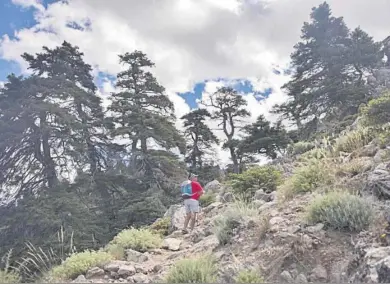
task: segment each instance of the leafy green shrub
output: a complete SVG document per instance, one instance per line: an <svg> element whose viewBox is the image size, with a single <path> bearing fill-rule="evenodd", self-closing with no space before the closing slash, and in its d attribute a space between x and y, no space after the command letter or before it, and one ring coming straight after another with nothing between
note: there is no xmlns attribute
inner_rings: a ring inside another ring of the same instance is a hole
<svg viewBox="0 0 390 284"><path fill-rule="evenodd" d="M168 217L163 217L165 218L160 218L155 221L151 226L150 224L150 229L154 232L164 236L168 235L171 222L170 218Z"/></svg>
<svg viewBox="0 0 390 284"><path fill-rule="evenodd" d="M150 249L158 248L162 243L162 238L160 234L155 233L149 229L138 229L132 228L121 231L116 237L115 235L114 239L109 243L112 245L117 245L125 249L132 249L140 252L144 252Z"/></svg>
<svg viewBox="0 0 390 284"><path fill-rule="evenodd" d="M215 202L216 200L216 198L214 194L210 193L206 193L202 195L199 200L200 204L202 207L206 207Z"/></svg>
<svg viewBox="0 0 390 284"><path fill-rule="evenodd" d="M328 152L326 149L320 148L315 148L311 150L306 152L299 157L298 160L299 161L303 162L313 160L313 159L320 160L325 158L328 156Z"/></svg>
<svg viewBox="0 0 390 284"><path fill-rule="evenodd" d="M0 270L0 283L20 283L21 279L21 277L16 272L10 271Z"/></svg>
<svg viewBox="0 0 390 284"><path fill-rule="evenodd" d="M170 270L166 278L166 283L212 283L216 281L217 269L216 262L212 257L207 255L208 256L201 256L197 258L187 259L181 260L176 263Z"/></svg>
<svg viewBox="0 0 390 284"><path fill-rule="evenodd" d="M63 280L72 279L78 276L78 275L86 273L89 269L96 266L100 267L104 265L114 259L109 253L101 251L85 251L80 253L76 253L67 258L62 264L53 268L51 272L51 276L55 279Z"/></svg>
<svg viewBox="0 0 390 284"><path fill-rule="evenodd" d="M248 203L243 201L237 201L233 203L232 207L228 208L224 213L214 220L213 234L215 234L221 245L225 245L229 243L234 234L233 235L234 230L241 224L245 217L251 217L258 216L258 210L252 203Z"/></svg>
<svg viewBox="0 0 390 284"><path fill-rule="evenodd" d="M349 132L344 135L340 136L336 141L334 148L335 152L337 153L341 152L345 152L350 153L367 145L374 139L376 135L376 131L374 129L370 128L359 128L359 129Z"/></svg>
<svg viewBox="0 0 390 284"><path fill-rule="evenodd" d="M282 200L286 200L290 199L296 195L302 193L310 192L314 190L319 187L329 185L334 181L333 169L327 165L326 161L310 160L307 164L300 167L296 169L291 177L285 181L285 183L279 188L279 192L282 196L281 197Z"/></svg>
<svg viewBox="0 0 390 284"><path fill-rule="evenodd" d="M371 100L368 102L367 106L363 107L361 110L363 117L364 124L368 126L376 126L384 124L390 122L390 91L382 96Z"/></svg>
<svg viewBox="0 0 390 284"><path fill-rule="evenodd" d="M373 219L373 210L370 203L361 197L344 192L333 191L314 200L309 206L307 212L307 218L309 222L317 223L320 222L334 229L354 231L360 231L368 227Z"/></svg>
<svg viewBox="0 0 390 284"><path fill-rule="evenodd" d="M273 166L256 166L249 169L241 174L231 174L229 177L229 182L232 187L234 193L242 197L246 200L250 200L258 189L263 188L273 192L282 181L282 173Z"/></svg>
<svg viewBox="0 0 390 284"><path fill-rule="evenodd" d="M314 144L310 142L300 141L296 143L289 146L287 150L288 152L289 153L294 156L296 155L300 155L308 151L312 150L315 146Z"/></svg>
<svg viewBox="0 0 390 284"><path fill-rule="evenodd" d="M235 282L238 283L263 283L264 281L263 276L262 278L256 270L243 270L241 271L240 271L235 279Z"/></svg>
<svg viewBox="0 0 390 284"><path fill-rule="evenodd" d="M114 259L119 260L124 260L126 256L125 252L125 248L122 247L122 246L115 244L109 243L109 245L108 243L104 249L104 251L110 254Z"/></svg>
<svg viewBox="0 0 390 284"><path fill-rule="evenodd" d="M2 264L3 262L4 268L0 270L0 283L20 283L21 279L20 275L17 272L10 269L10 262L13 250L9 250L7 254L5 254L1 259Z"/></svg>

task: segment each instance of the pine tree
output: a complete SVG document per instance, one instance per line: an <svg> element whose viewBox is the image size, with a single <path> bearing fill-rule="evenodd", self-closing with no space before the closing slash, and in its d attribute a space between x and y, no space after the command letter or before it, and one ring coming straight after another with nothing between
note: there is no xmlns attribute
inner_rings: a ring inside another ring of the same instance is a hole
<svg viewBox="0 0 390 284"><path fill-rule="evenodd" d="M214 145L218 143L218 139L208 126L204 123L207 118L211 119L211 114L205 109L198 109L190 112L182 117L181 119L184 120L184 127L186 128L184 132L185 137L187 138L189 142L187 145L187 154L185 160L188 163L190 163L190 171L195 172L199 169L203 168L205 160L204 158L207 154L211 156L210 148Z"/></svg>
<svg viewBox="0 0 390 284"><path fill-rule="evenodd" d="M210 103L202 103L204 104L213 107L212 118L220 121L219 125L226 137L226 141L222 147L229 150L231 159L233 163L233 169L234 173L239 173L239 158L237 155L237 146L238 144L234 137L237 131L241 126L242 119L251 115L245 108L246 102L232 87L223 87L218 89L215 93L210 96Z"/></svg>

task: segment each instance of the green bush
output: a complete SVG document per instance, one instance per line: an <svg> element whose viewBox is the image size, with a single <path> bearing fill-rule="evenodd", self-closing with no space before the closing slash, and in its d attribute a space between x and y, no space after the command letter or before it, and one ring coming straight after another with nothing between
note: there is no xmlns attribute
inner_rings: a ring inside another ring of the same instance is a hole
<svg viewBox="0 0 390 284"><path fill-rule="evenodd" d="M222 246L228 244L233 236L233 232L242 222L246 217L254 217L259 215L258 210L252 203L241 201L235 201L233 205L217 218L214 220L213 229L213 233L214 233Z"/></svg>
<svg viewBox="0 0 390 284"><path fill-rule="evenodd" d="M200 204L202 207L206 207L215 202L216 200L216 198L214 194L210 193L206 193L202 195L199 200Z"/></svg>
<svg viewBox="0 0 390 284"><path fill-rule="evenodd" d="M320 222L334 229L354 231L360 231L366 229L373 219L373 210L371 204L362 198L361 197L344 192L338 192L334 191L318 198L309 205L307 212L307 218L309 222L316 223Z"/></svg>
<svg viewBox="0 0 390 284"><path fill-rule="evenodd" d="M390 91L382 96L371 100L368 102L367 106L363 107L361 110L363 117L364 124L368 126L376 126L385 124L390 122Z"/></svg>
<svg viewBox="0 0 390 284"><path fill-rule="evenodd" d="M87 272L91 268L96 266L101 267L110 261L113 260L113 256L106 252L100 251L85 251L80 253L76 253L67 258L62 264L53 268L50 274L54 279L63 280L73 279L79 275Z"/></svg>
<svg viewBox="0 0 390 284"><path fill-rule="evenodd" d="M254 270L243 270L241 271L240 271L235 279L235 282L238 283L263 283L264 281L264 279L260 276L258 272Z"/></svg>
<svg viewBox="0 0 390 284"><path fill-rule="evenodd" d="M162 238L160 234L155 233L149 229L138 229L132 228L121 231L116 237L115 235L114 239L110 243L110 245L116 245L125 249L132 249L140 252L144 252L148 250L148 249L152 249L160 247L162 243Z"/></svg>
<svg viewBox="0 0 390 284"><path fill-rule="evenodd" d="M289 153L294 156L296 155L300 155L313 149L315 146L314 144L310 142L300 141L296 143L289 146L287 150L288 152Z"/></svg>
<svg viewBox="0 0 390 284"><path fill-rule="evenodd" d="M196 258L180 260L171 268L166 278L166 283L213 283L216 281L217 269L215 260L209 255Z"/></svg>
<svg viewBox="0 0 390 284"><path fill-rule="evenodd" d="M269 191L274 191L281 182L282 180L282 173L276 167L272 166L256 166L249 169L241 174L231 174L229 177L229 182L232 187L234 193L242 197L246 200L250 200L253 196L255 192L259 189L263 188Z"/></svg>
<svg viewBox="0 0 390 284"><path fill-rule="evenodd" d="M334 149L337 155L340 152L345 152L350 153L367 145L376 137L376 132L374 129L370 128L359 128L359 129L349 132L344 135L340 136L336 141L335 146L334 144Z"/></svg>
<svg viewBox="0 0 390 284"><path fill-rule="evenodd" d="M150 225L151 232L152 231L163 236L164 236L168 235L171 222L171 221L169 217L163 217L165 218L161 218L157 219L152 225Z"/></svg>
<svg viewBox="0 0 390 284"><path fill-rule="evenodd" d="M21 278L16 272L10 271L0 270L0 283L20 283L21 279Z"/></svg>

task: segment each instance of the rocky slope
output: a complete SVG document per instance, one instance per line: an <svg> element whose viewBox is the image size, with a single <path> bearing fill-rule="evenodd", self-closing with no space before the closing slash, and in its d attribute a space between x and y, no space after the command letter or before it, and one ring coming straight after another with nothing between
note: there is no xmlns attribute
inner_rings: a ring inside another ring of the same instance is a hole
<svg viewBox="0 0 390 284"><path fill-rule="evenodd" d="M388 149L379 149L374 142L353 153L345 154L339 164L359 163L359 171L351 175L339 170L340 181L350 188L358 189L363 197L373 199L376 218L368 230L355 233L331 230L321 223L310 224L305 221L304 215L307 207L319 193L315 192L303 194L296 198L281 202L278 195L274 192L269 193L259 190L255 193L251 208L241 208L233 201L232 194L215 180L206 186L206 191L217 194L217 201L202 209L196 228L191 234L183 235L180 230L184 221L184 208L180 205L172 206L165 214L171 221L169 235L165 237L163 244L160 249L154 249L143 253L132 250L126 250L127 261L113 261L102 267L95 267L72 281L77 283L94 282L104 282L108 283L119 282L144 283L162 281L178 260L209 253L218 260L218 281L233 283L237 274L244 269L254 269L260 272L266 282L352 282L379 283L390 282L390 245L385 238L378 237L385 232L384 219L389 208L384 200L390 197L390 166ZM230 240L225 244L221 244L215 229L215 221L234 210L239 218L239 224L233 229Z"/></svg>

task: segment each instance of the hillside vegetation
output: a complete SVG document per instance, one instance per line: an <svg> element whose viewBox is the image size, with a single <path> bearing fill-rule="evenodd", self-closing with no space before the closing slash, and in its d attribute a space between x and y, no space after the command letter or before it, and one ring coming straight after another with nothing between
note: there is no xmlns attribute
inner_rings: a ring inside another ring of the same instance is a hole
<svg viewBox="0 0 390 284"><path fill-rule="evenodd" d="M118 62L127 68L117 74L115 91L109 97L109 105L104 107L90 67L79 48L67 42L52 49L43 46L41 53L21 55L33 73L27 77L10 74L4 87L0 89L0 187L3 203L0 209L0 253L3 257L0 269L0 282L132 282L209 283L218 282L257 283L273 281L298 282L371 282L384 283L390 281L390 239L387 235L388 206L386 201L390 198L390 38L378 43L359 27L351 31L340 17L333 16L329 4L325 2L311 11L310 21L303 24L301 41L295 45L291 56L292 78L283 88L289 98L284 104L276 105L273 111L281 117L277 123L271 123L261 114L254 123L243 126L241 135L237 134L241 120L249 116L245 99L229 85L218 89L204 105L177 119L173 103L152 73L153 63L143 51L136 50L120 55ZM189 172L197 173L207 192L201 199L202 210L196 229L189 236L180 233L185 218L178 188ZM220 144L230 152L231 164L224 168L214 163L214 148ZM221 142L206 120L218 121L225 140ZM270 159L266 165L258 165L259 155ZM176 119L183 121L184 130L176 129ZM281 122L288 119L293 124L289 127Z"/></svg>

